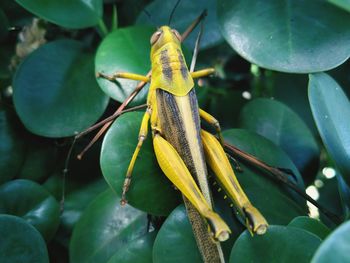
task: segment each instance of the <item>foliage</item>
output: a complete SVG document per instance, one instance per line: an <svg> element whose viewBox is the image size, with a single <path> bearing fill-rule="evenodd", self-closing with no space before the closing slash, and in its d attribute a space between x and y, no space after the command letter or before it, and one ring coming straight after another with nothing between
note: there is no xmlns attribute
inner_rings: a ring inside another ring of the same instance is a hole
<svg viewBox="0 0 350 263"><path fill-rule="evenodd" d="M137 136L143 112L124 113L109 129L102 143L98 143L79 161L73 158L68 161L68 177L63 177L67 157L73 136L112 113L125 100L137 84L131 80L119 80L115 83L95 78L96 71L108 74L121 70L146 75L150 67L149 55L150 49L149 39L156 26L166 24L176 1L52 0L3 0L0 4L0 262L201 262L200 257L180 195L162 173L156 161L150 137L146 140L136 164L130 189L127 196L129 203L124 209L119 205L121 190L126 170L137 142ZM266 235L252 237L244 228L241 220L213 185L215 208L230 226L233 235L223 246L226 262L350 262L348 252L350 248L348 214L350 202L350 102L349 56L350 52L350 1L332 0L302 0L234 1L227 0L205 1L180 1L170 24L181 32L207 7L208 14L196 68L215 67L217 76L197 82L197 92L200 106L218 118L222 125L226 141L273 166L290 170L295 175L292 179L303 192L307 188L316 192L319 203L338 216L342 223L332 221L319 211L318 220L311 218L305 200L261 170L238 158L243 172L237 172L237 177L248 196L271 224ZM93 137L89 135L77 141L71 156L75 157ZM144 104L147 93L147 85L130 105ZM185 54L194 47L196 32L184 44Z"/></svg>

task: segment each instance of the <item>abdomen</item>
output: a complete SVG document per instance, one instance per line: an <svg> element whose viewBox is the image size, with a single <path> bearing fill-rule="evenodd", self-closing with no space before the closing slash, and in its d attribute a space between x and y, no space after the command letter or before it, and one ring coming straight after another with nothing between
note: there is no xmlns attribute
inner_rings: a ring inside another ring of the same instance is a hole
<svg viewBox="0 0 350 263"><path fill-rule="evenodd" d="M177 151L183 160L192 175L197 182L207 202L212 206L211 199L207 182L207 171L200 134L200 121L198 105L195 90L193 89L185 96L175 96L168 92L157 88L157 101L158 115L163 136Z"/></svg>

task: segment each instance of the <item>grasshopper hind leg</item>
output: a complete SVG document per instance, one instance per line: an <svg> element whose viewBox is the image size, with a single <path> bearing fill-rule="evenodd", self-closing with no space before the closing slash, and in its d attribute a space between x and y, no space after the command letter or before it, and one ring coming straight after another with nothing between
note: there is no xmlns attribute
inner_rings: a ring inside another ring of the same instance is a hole
<svg viewBox="0 0 350 263"><path fill-rule="evenodd" d="M217 139L211 134L203 130L202 129L201 134L202 139L207 162L215 174L222 187L223 187L228 195L232 200L245 220L246 225L249 231L253 234L255 233L260 235L265 233L267 229L268 225L267 221L265 219L261 214L251 203L241 187L233 171L229 161L222 147Z"/></svg>
<svg viewBox="0 0 350 263"><path fill-rule="evenodd" d="M173 146L162 137L159 133L155 133L153 141L155 153L159 164L162 170L169 179L182 193L193 205L197 210L206 220L213 235L213 239L217 241L224 241L228 239L230 230L226 224L210 207L203 196L185 164Z"/></svg>

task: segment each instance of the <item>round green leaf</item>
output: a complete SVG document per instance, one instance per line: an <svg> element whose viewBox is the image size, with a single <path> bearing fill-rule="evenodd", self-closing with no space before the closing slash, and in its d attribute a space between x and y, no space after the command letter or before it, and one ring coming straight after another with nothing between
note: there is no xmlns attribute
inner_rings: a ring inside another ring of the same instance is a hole
<svg viewBox="0 0 350 263"><path fill-rule="evenodd" d="M70 136L88 127L93 123L101 116L107 105L108 99L99 89L94 78L92 55L85 53L81 43L71 40L58 40L42 46L27 57L25 61L21 64L16 73L13 84L14 88L14 102L17 113L27 129L36 134L49 137L61 137Z"/></svg>
<svg viewBox="0 0 350 263"><path fill-rule="evenodd" d="M27 134L26 139L26 153L25 160L18 178L25 179L29 179L35 181L41 181L47 177L52 173L55 166L55 162L57 158L57 149L54 144L54 142Z"/></svg>
<svg viewBox="0 0 350 263"><path fill-rule="evenodd" d="M168 217L164 223L159 231L154 243L153 252L153 263L164 263L187 262L198 263L203 262L195 240L193 233L192 228L187 215L185 207L181 205L174 210Z"/></svg>
<svg viewBox="0 0 350 263"><path fill-rule="evenodd" d="M350 1L348 0L327 0L331 3L341 8L343 8L343 9L348 11L349 13L350 11Z"/></svg>
<svg viewBox="0 0 350 263"><path fill-rule="evenodd" d="M55 240L59 240L65 247L68 247L69 242L73 228L78 221L85 209L96 196L102 192L107 188L106 182L102 178L98 180L88 184L86 184L75 190L66 195L64 205L64 210L61 216L61 220L59 229L55 237Z"/></svg>
<svg viewBox="0 0 350 263"><path fill-rule="evenodd" d="M152 214L159 215L166 215L170 213L178 203L178 199L179 193L175 191L170 182L162 172L159 167L153 150L151 132L149 132L149 136L144 142L136 162L132 175L131 184L126 196L128 201L132 206ZM143 112L127 113L118 118L108 131L104 139L101 152L101 168L104 176L107 182L118 195L121 196L124 181L127 169L138 141L138 133L140 128Z"/></svg>
<svg viewBox="0 0 350 263"><path fill-rule="evenodd" d="M293 219L288 225L288 226L300 228L310 232L316 235L323 240L324 239L328 236L331 231L331 230L318 220L308 217L304 216L300 216Z"/></svg>
<svg viewBox="0 0 350 263"><path fill-rule="evenodd" d="M19 173L24 160L25 152L24 142L21 137L16 128L15 123L15 115L3 107L0 106L0 184L10 180L14 177Z"/></svg>
<svg viewBox="0 0 350 263"><path fill-rule="evenodd" d="M240 114L240 127L253 131L267 138L283 149L290 157L301 173L306 177L315 177L318 169L320 152L316 141L311 132L298 115L285 105L275 100L259 98L252 101L245 105Z"/></svg>
<svg viewBox="0 0 350 263"><path fill-rule="evenodd" d="M218 16L223 35L230 45L245 59L262 67L279 71L300 73L304 73L328 70L341 64L350 56L350 14L324 1L305 1L299 0L289 1L271 0L267 1L243 0L234 1L226 0L218 0Z"/></svg>
<svg viewBox="0 0 350 263"><path fill-rule="evenodd" d="M103 10L103 0L78 0L73 1L67 0L16 0L16 2L29 11L39 17L49 21L63 27L72 28L83 28L92 26L97 25L102 18Z"/></svg>
<svg viewBox="0 0 350 263"><path fill-rule="evenodd" d="M305 263L309 263L312 256L321 242L321 239L315 235L300 229L292 227L279 226L275 225L276 226L270 226L266 234L261 236L255 235L253 238L248 231L245 231L236 242L232 249L230 260L230 263L238 262L243 263L247 262L272 263L292 263L296 262Z"/></svg>
<svg viewBox="0 0 350 263"><path fill-rule="evenodd" d="M21 262L22 263L48 263L49 261L48 254L45 243L41 235L35 228L19 217L7 215L0 215L0 262L5 263Z"/></svg>
<svg viewBox="0 0 350 263"><path fill-rule="evenodd" d="M217 2L208 0L193 0L191 1L181 1L174 11L170 26L180 32L184 32L199 15L202 11L206 9L208 13L207 17L205 19L205 27L200 44L200 48L208 48L217 44L223 41L223 37L220 33L215 10ZM142 11L136 21L137 24L149 24L155 26L168 25L170 15L177 1L178 0L171 0L165 1L159 0L155 0L145 7L148 13L151 14L151 19ZM189 43L189 47L194 48L197 35L196 33L192 33L186 41L185 44ZM163 10L160 13L159 10Z"/></svg>
<svg viewBox="0 0 350 263"><path fill-rule="evenodd" d="M128 72L146 75L150 69L150 38L155 29L148 27L139 27L129 27L115 30L104 39L97 50L95 61L95 71L109 75L111 75L116 72ZM137 81L124 79L118 79L115 83L102 78L98 78L97 81L101 88L107 95L120 102L123 102L135 88L137 84ZM135 104L139 104L145 101L148 89L145 87L135 98L133 101Z"/></svg>
<svg viewBox="0 0 350 263"><path fill-rule="evenodd" d="M99 180L83 186L83 187L68 194L65 198L65 203L64 210L61 216L61 220L62 220L61 224L68 227L72 229L76 222L78 221L87 205L99 194L104 191L108 187L103 179L99 179Z"/></svg>
<svg viewBox="0 0 350 263"><path fill-rule="evenodd" d="M324 144L328 152L336 164L346 182L350 185L350 139L349 141L350 127L349 122L345 119L350 117L350 102L339 85L330 77L326 73L310 74L309 85L309 100L312 112L318 129Z"/></svg>
<svg viewBox="0 0 350 263"><path fill-rule="evenodd" d="M349 252L350 248L350 238L349 234L350 228L350 221L344 223L338 227L335 231L331 233L321 245L316 252L311 262L314 263L341 262L350 262L350 256Z"/></svg>
<svg viewBox="0 0 350 263"><path fill-rule="evenodd" d="M267 82L271 84L273 90L272 97L286 105L296 113L298 114L301 119L305 122L313 134L318 134L316 126L314 122L309 104L307 90L308 80L308 76L304 74L292 74L284 73L273 71L268 71L268 78Z"/></svg>
<svg viewBox="0 0 350 263"><path fill-rule="evenodd" d="M154 262L202 262L200 253L197 246L193 233L192 227L188 218L184 205L180 205L170 214L162 226L157 236L153 250L153 254ZM235 218L235 213L229 205L227 201L223 199L223 196L218 196L213 193L215 210L228 225L232 232L229 239L221 244L225 259L228 260L231 249L234 242L238 237L245 229L243 225Z"/></svg>
<svg viewBox="0 0 350 263"><path fill-rule="evenodd" d="M70 262L74 263L77 262L97 262L102 263L107 262L116 254L120 253L127 247L129 243L133 243L141 237L147 234L148 223L147 214L127 205L123 207L119 205L120 200L115 196L113 192L109 189L98 196L87 208L76 225L74 229L70 244Z"/></svg>
<svg viewBox="0 0 350 263"><path fill-rule="evenodd" d="M12 214L21 217L31 224L42 234L46 241L49 241L55 233L59 224L59 206L57 201L43 187L36 183L28 180L20 179L11 181L0 186L0 213L5 214Z"/></svg>
<svg viewBox="0 0 350 263"><path fill-rule="evenodd" d="M271 176L239 159L243 172L236 172L236 175L243 189L246 193L253 205L258 208L270 224L288 224L294 218L300 215L306 215L307 212L304 200L289 191L271 178ZM232 145L254 156L260 160L272 166L289 169L293 172L297 179L297 183L300 189L303 189L303 183L300 175L295 166L284 151L267 139L250 131L237 129L231 129L223 132L226 141Z"/></svg>
<svg viewBox="0 0 350 263"><path fill-rule="evenodd" d="M109 261L108 259L108 263L135 263L133 262L142 263L151 263L153 262L152 257L152 253L153 245L156 235L155 231L154 233L149 233L127 244L126 245L124 249L115 254L114 255Z"/></svg>
<svg viewBox="0 0 350 263"><path fill-rule="evenodd" d="M55 197L55 199L59 201L60 200L62 199L63 182L63 178L61 170L60 172L56 171L49 177L48 178L42 185L51 195ZM65 184L65 188L67 187Z"/></svg>

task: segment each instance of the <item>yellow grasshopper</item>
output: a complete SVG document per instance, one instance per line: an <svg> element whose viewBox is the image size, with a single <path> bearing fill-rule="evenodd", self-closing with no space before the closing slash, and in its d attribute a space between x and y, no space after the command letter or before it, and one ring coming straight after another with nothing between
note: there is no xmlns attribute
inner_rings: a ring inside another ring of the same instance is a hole
<svg viewBox="0 0 350 263"><path fill-rule="evenodd" d="M125 78L139 81L150 82L150 87L147 99L147 109L142 120L137 146L130 162L123 187L122 204L126 204L126 193L130 185L132 172L138 155L143 143L147 136L149 124L152 132L154 150L159 164L163 172L182 194L185 198L185 203L189 210L194 207L194 211L200 213L199 221L203 218L209 231L205 231L216 241L224 241L228 239L230 233L230 229L217 213L213 211L212 199L208 184L206 162L214 172L218 181L232 200L246 223L247 227L251 233L264 234L268 225L265 219L260 213L250 202L238 182L222 146L223 142L218 121L212 116L198 107L193 79L207 76L213 73L214 69L207 69L193 72L189 72L181 49L181 36L176 30L166 26L161 26L152 36L150 40L151 46L151 58L152 68L150 77L131 73L118 72L112 75L98 74L98 76L113 81L118 78ZM214 126L218 133L220 140L200 127L200 118ZM197 243L200 242L200 230L197 230ZM198 224L203 226L203 221Z"/></svg>

